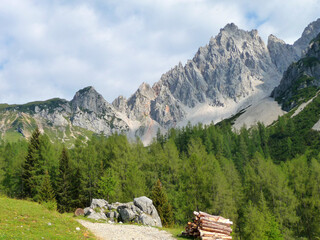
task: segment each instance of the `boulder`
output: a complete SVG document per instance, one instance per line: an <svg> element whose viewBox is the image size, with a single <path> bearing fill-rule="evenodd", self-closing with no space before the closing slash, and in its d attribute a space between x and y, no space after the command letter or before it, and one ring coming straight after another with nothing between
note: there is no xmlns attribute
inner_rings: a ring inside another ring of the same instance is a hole
<svg viewBox="0 0 320 240"><path fill-rule="evenodd" d="M134 199L134 205L141 209L141 211L151 216L153 219L157 224L158 225L151 225L153 226L157 226L162 227L161 220L155 207L153 204L152 200L144 196L137 198Z"/></svg>
<svg viewBox="0 0 320 240"><path fill-rule="evenodd" d="M123 208L119 210L121 220L124 222L129 222L133 220L136 216L136 215L131 209L127 208Z"/></svg>
<svg viewBox="0 0 320 240"><path fill-rule="evenodd" d="M107 218L105 214L100 212L96 213L98 212L93 211L88 217L88 218L96 220L102 220L100 219L104 220L107 220Z"/></svg>
<svg viewBox="0 0 320 240"><path fill-rule="evenodd" d="M139 216L138 221L138 223L140 223L144 225L153 226L162 227L161 221L159 222L160 221L155 219L151 216L147 214L143 213Z"/></svg>
<svg viewBox="0 0 320 240"><path fill-rule="evenodd" d="M88 207L84 209L84 215L87 216L91 214L91 213L95 211L91 208L89 207Z"/></svg>
<svg viewBox="0 0 320 240"><path fill-rule="evenodd" d="M101 208L106 208L107 210L108 206L108 202L106 200L102 199L92 199L92 201L90 207L90 208L94 209L98 207Z"/></svg>
<svg viewBox="0 0 320 240"><path fill-rule="evenodd" d="M106 221L108 217L112 221L132 222L132 221L146 225L162 227L161 221L157 211L155 207L152 202L152 200L144 196L143 197L135 198L134 202L122 203L117 202L109 204L108 202L103 199L93 199L91 205L83 210L85 216L92 219L98 220L102 219ZM104 212L108 209L107 213Z"/></svg>
<svg viewBox="0 0 320 240"><path fill-rule="evenodd" d="M118 221L119 216L120 216L118 212L114 211L111 211L106 213L107 218L109 218L114 221L117 220Z"/></svg>
<svg viewBox="0 0 320 240"><path fill-rule="evenodd" d="M111 212L106 213L106 216L111 219L113 219L115 216L115 212L111 211Z"/></svg>
<svg viewBox="0 0 320 240"><path fill-rule="evenodd" d="M142 211L151 215L153 210L153 204L152 200L146 197L147 196L141 196L143 197L135 198L134 199L134 205L141 209Z"/></svg>

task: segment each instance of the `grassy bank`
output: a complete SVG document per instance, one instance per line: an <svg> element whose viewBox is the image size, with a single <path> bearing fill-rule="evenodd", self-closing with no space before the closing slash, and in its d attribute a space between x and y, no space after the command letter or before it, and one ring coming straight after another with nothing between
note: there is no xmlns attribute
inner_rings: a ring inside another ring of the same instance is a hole
<svg viewBox="0 0 320 240"><path fill-rule="evenodd" d="M48 210L40 204L28 201L12 199L0 196L0 204L1 208L0 215L0 239L67 239L95 239L91 233L86 230L83 226L76 222L70 214L61 214L57 212ZM80 230L75 230L78 226Z"/></svg>

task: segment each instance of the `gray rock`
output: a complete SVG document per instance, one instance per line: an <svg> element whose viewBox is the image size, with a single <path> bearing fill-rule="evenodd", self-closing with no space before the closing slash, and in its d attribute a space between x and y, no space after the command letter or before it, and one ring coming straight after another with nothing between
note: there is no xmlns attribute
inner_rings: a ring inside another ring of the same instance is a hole
<svg viewBox="0 0 320 240"><path fill-rule="evenodd" d="M108 205L108 202L106 200L102 199L92 199L92 201L90 207L90 208L94 209L98 207L98 208L102 208L106 207L107 209Z"/></svg>
<svg viewBox="0 0 320 240"><path fill-rule="evenodd" d="M85 208L84 209L84 215L87 216L91 214L91 213L95 211L91 208L89 207Z"/></svg>
<svg viewBox="0 0 320 240"><path fill-rule="evenodd" d="M134 199L134 204L143 212L140 216L144 213L148 214L147 215L151 216L154 221L157 225L155 226L162 226L161 220L156 209L153 204L151 199L148 198L144 196L137 198ZM154 226L153 224L152 226Z"/></svg>
<svg viewBox="0 0 320 240"><path fill-rule="evenodd" d="M119 210L120 217L123 222L129 222L133 220L136 216L136 215L131 209L127 208L123 208Z"/></svg>
<svg viewBox="0 0 320 240"><path fill-rule="evenodd" d="M98 212L93 211L88 217L88 218L96 220L107 220L107 218L105 214L100 212L96 213Z"/></svg>
<svg viewBox="0 0 320 240"><path fill-rule="evenodd" d="M153 226L162 227L161 221L159 221L155 219L151 216L147 214L143 213L138 217L138 223L140 223L144 225Z"/></svg>
<svg viewBox="0 0 320 240"><path fill-rule="evenodd" d="M301 56L304 55L307 50L308 46L309 48L310 41L316 37L320 31L320 18L317 19L317 20L309 24L304 30L301 37L296 41L295 41L293 45L297 53L297 55Z"/></svg>
<svg viewBox="0 0 320 240"><path fill-rule="evenodd" d="M135 198L134 199L134 205L138 207L142 211L150 215L152 214L154 208L152 200L145 196L141 196L143 197Z"/></svg>
<svg viewBox="0 0 320 240"><path fill-rule="evenodd" d="M114 212L114 219L117 219L118 220L120 216L121 215L117 212Z"/></svg>
<svg viewBox="0 0 320 240"><path fill-rule="evenodd" d="M282 40L272 35L270 35L268 39L268 50L269 50L272 61L276 66L280 73L282 73L287 69L290 64L300 59L300 55L297 54L295 49L293 45L287 44Z"/></svg>
<svg viewBox="0 0 320 240"><path fill-rule="evenodd" d="M107 212L106 215L107 217L112 219L115 218L115 212L111 211L112 212Z"/></svg>
<svg viewBox="0 0 320 240"><path fill-rule="evenodd" d="M313 43L311 43L304 57L302 58L296 63L291 64L287 70L284 74L279 86L274 89L272 95L276 100L282 104L282 108L287 111L291 110L293 108L299 104L299 101L303 100L300 96L299 99L294 100L293 96L295 96L297 89L302 89L308 87L320 87L320 32L318 36ZM290 104L283 104L283 103L290 102Z"/></svg>

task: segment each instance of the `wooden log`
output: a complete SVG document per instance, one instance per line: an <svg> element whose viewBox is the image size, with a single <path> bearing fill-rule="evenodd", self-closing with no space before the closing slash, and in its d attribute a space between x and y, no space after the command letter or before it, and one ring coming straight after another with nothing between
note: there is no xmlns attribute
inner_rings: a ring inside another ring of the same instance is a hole
<svg viewBox="0 0 320 240"><path fill-rule="evenodd" d="M199 229L208 228L206 229L218 230L228 232L229 234L232 233L232 229L230 228L219 228L209 225L200 225Z"/></svg>
<svg viewBox="0 0 320 240"><path fill-rule="evenodd" d="M207 222L203 222L198 225L199 227L204 226L220 229L227 229L231 231L233 229L230 227L221 225L213 223Z"/></svg>
<svg viewBox="0 0 320 240"><path fill-rule="evenodd" d="M226 223L233 224L233 222L228 219L226 219L220 216L211 215L207 213L203 212L200 211L198 215L199 216L201 217L199 218L204 217L205 217L209 219L214 221Z"/></svg>
<svg viewBox="0 0 320 240"><path fill-rule="evenodd" d="M233 223L225 222L216 221L206 217L201 217L199 221L202 222L206 222L204 221L209 222L210 222L218 224L223 225L230 227L232 224Z"/></svg>
<svg viewBox="0 0 320 240"><path fill-rule="evenodd" d="M202 240L230 240L233 238L231 237L201 237Z"/></svg>
<svg viewBox="0 0 320 240"><path fill-rule="evenodd" d="M233 238L230 236L201 236L200 239L221 239L226 240L230 240Z"/></svg>
<svg viewBox="0 0 320 240"><path fill-rule="evenodd" d="M200 224L198 228L205 227L214 229L218 229L230 232L232 232L232 228L228 227L216 226L217 225L207 224L202 224L204 223Z"/></svg>
<svg viewBox="0 0 320 240"><path fill-rule="evenodd" d="M203 227L200 229L198 230L203 230L216 233L221 233L226 235L230 235L230 232L216 229L209 228Z"/></svg>
<svg viewBox="0 0 320 240"><path fill-rule="evenodd" d="M206 230L199 229L200 236L210 235L211 236L231 236L228 234L219 233L215 232L211 232Z"/></svg>

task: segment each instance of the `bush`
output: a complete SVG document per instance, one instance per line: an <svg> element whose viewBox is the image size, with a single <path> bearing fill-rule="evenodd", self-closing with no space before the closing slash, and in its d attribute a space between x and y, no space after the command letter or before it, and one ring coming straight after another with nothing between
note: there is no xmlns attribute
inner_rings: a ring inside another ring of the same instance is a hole
<svg viewBox="0 0 320 240"><path fill-rule="evenodd" d="M48 209L48 210L52 211L56 211L57 209L57 205L56 201L47 201L45 202L41 202L41 206L42 205Z"/></svg>

